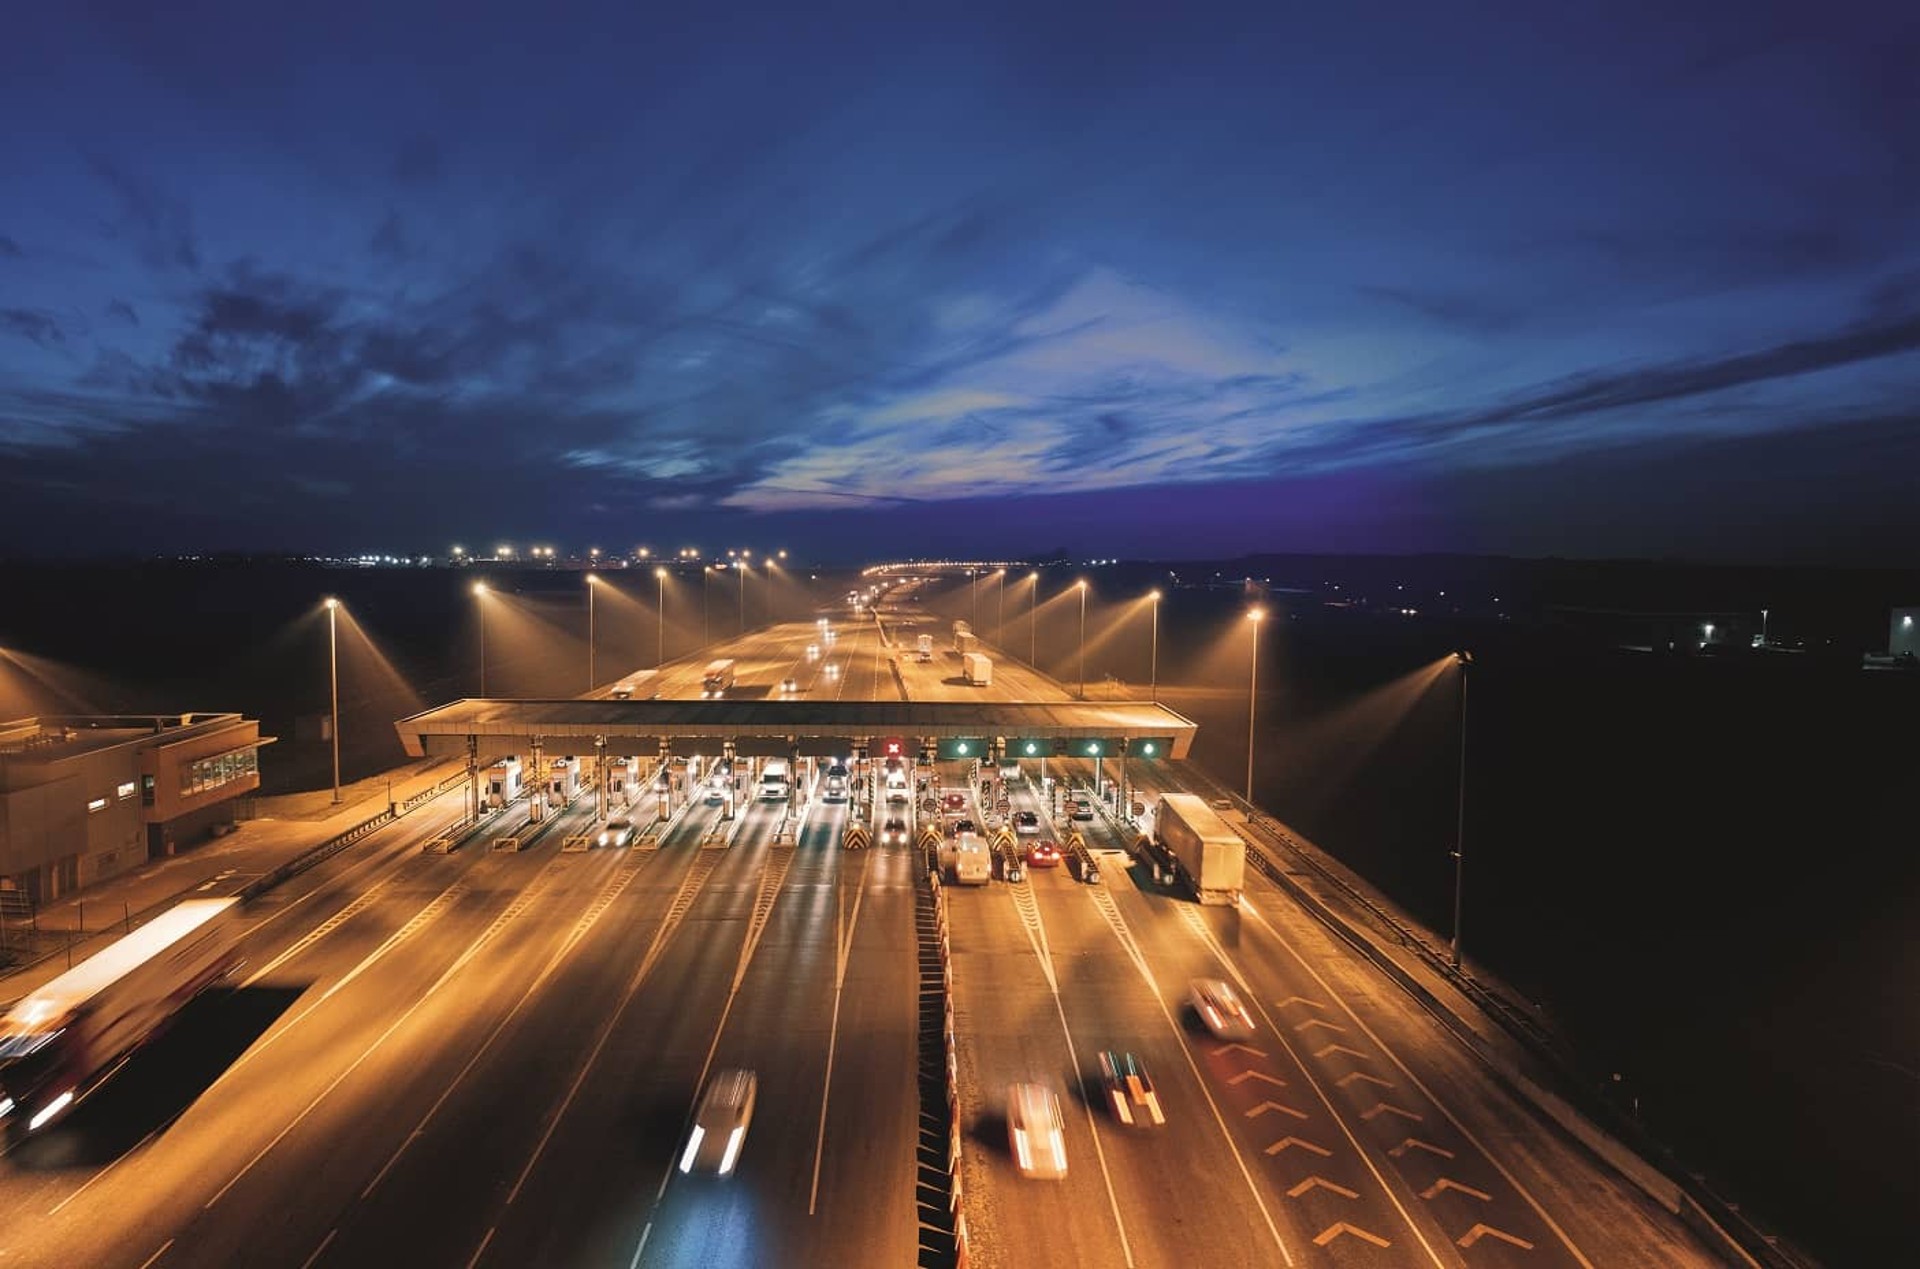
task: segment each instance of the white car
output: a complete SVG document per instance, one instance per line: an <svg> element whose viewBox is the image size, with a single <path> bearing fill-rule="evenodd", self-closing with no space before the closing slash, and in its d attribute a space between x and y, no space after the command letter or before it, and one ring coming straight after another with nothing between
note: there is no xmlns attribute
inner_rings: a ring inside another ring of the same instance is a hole
<svg viewBox="0 0 1920 1269"><path fill-rule="evenodd" d="M816 643L809 643L805 649L805 654L808 660L816 660L820 655L820 646Z"/></svg>
<svg viewBox="0 0 1920 1269"><path fill-rule="evenodd" d="M1064 1120L1058 1098L1051 1090L1037 1083L1017 1083L1009 1087L1007 1113L1010 1147L1015 1165L1022 1176L1041 1179L1065 1179L1067 1168L1064 1140Z"/></svg>
<svg viewBox="0 0 1920 1269"><path fill-rule="evenodd" d="M1041 831L1041 825L1038 815L1030 810L1022 810L1014 813L1013 819L1015 830L1018 835L1038 835Z"/></svg>
<svg viewBox="0 0 1920 1269"><path fill-rule="evenodd" d="M1216 979L1194 979L1190 985L1190 1000L1201 1021L1215 1037L1225 1040L1245 1040L1252 1036L1255 1028L1251 1015L1233 988L1224 981Z"/></svg>
<svg viewBox="0 0 1920 1269"><path fill-rule="evenodd" d="M630 844L634 835L634 826L631 821L623 818L617 818L607 821L597 839L597 845L604 848L624 847Z"/></svg>
<svg viewBox="0 0 1920 1269"><path fill-rule="evenodd" d="M729 1069L717 1072L711 1079L695 1113L694 1123L679 1163L681 1173L708 1172L724 1177L733 1174L753 1113L757 1091L757 1077L753 1071Z"/></svg>

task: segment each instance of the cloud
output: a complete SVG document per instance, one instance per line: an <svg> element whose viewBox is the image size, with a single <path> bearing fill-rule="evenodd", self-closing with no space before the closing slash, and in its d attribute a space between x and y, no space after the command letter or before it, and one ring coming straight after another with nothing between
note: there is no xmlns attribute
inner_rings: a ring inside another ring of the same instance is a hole
<svg viewBox="0 0 1920 1269"><path fill-rule="evenodd" d="M137 313L129 303L119 298L114 298L108 304L105 311L107 316L120 319L128 324L136 327L141 324Z"/></svg>
<svg viewBox="0 0 1920 1269"><path fill-rule="evenodd" d="M5 235L0 235L0 259L10 258L15 259L23 258L24 253L17 243L11 238Z"/></svg>
<svg viewBox="0 0 1920 1269"><path fill-rule="evenodd" d="M0 334L11 334L48 349L65 346L67 339L66 333L54 315L43 310L16 308L0 309Z"/></svg>
<svg viewBox="0 0 1920 1269"><path fill-rule="evenodd" d="M184 203L171 197L115 159L95 150L86 153L89 166L114 194L120 215L107 226L113 235L131 240L142 262L158 270L180 269L194 272L200 266L200 254L189 207Z"/></svg>

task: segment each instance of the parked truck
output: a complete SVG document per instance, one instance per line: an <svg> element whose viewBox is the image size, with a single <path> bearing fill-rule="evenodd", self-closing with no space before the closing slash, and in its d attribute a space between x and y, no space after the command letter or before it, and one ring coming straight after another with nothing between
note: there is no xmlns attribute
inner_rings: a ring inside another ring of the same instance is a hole
<svg viewBox="0 0 1920 1269"><path fill-rule="evenodd" d="M135 1050L161 1032L187 1001L237 968L236 931L224 918L238 899L187 899L17 1001L0 1020L0 1121L13 1142L44 1129L69 1112L108 1079Z"/></svg>
<svg viewBox="0 0 1920 1269"><path fill-rule="evenodd" d="M1237 905L1244 885L1245 843L1202 798L1192 794L1168 793L1161 798L1154 825L1155 842L1173 858L1176 867L1201 904Z"/></svg>
<svg viewBox="0 0 1920 1269"><path fill-rule="evenodd" d="M978 653L967 653L962 659L964 675L967 683L978 686L987 686L991 684L992 674L992 660L985 655Z"/></svg>

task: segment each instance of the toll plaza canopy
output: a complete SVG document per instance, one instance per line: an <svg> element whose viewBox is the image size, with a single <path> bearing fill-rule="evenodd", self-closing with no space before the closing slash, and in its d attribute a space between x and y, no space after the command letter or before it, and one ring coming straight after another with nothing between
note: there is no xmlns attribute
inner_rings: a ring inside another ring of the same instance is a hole
<svg viewBox="0 0 1920 1269"><path fill-rule="evenodd" d="M726 742L746 755L844 754L856 745L876 746L895 737L914 745L938 746L947 757L958 740L1003 741L1010 756L1187 757L1196 724L1162 705L1143 702L975 702L501 699L464 699L399 720L394 726L411 757L473 755L488 758L520 753L536 745L550 753L588 752L603 745L610 754L646 754L664 745L679 753L710 752Z"/></svg>

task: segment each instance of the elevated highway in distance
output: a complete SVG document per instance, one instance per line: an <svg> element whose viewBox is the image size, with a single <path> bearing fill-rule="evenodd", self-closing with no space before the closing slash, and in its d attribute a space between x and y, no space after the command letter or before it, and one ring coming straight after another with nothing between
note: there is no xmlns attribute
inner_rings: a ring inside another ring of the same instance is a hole
<svg viewBox="0 0 1920 1269"><path fill-rule="evenodd" d="M245 986L192 1007L174 1032L52 1133L13 1149L0 1170L0 1259L9 1264L144 1269L171 1265L933 1265L918 1223L920 966L916 906L925 883L917 849L841 850L848 820L886 813L869 784L830 802L813 764L790 802L759 800L743 767L813 739L1134 736L1178 737L1178 716L1153 706L1085 704L997 650L991 686L961 684L950 640L930 666L906 656L917 614L882 612L891 645L874 620L834 612L831 644L805 622L776 626L660 668L653 701L457 702L399 725L419 751L499 756L539 735L546 755L610 753L657 763L662 736L676 755L711 760L729 739L742 763L730 796L687 776L657 823L658 782L647 768L624 806L583 794L533 827L524 800L473 819L455 794L397 822L263 898L247 913ZM973 1265L1709 1265L1724 1257L1505 1089L1397 986L1257 873L1240 908L1199 908L1124 854L1131 832L1105 806L1080 827L1107 868L1096 886L1066 867L949 891L966 1216ZM676 1166L699 1090L714 1070L756 1069L759 1105L732 1179L683 1176ZM1066 1111L1067 1179L1021 1180L1006 1147L1006 1085L1031 1079L1055 1089ZM1033 763L983 796L973 761L945 757L923 772L983 827L1030 809L1053 838L1067 830ZM1157 1082L1168 1120L1159 1128L1123 1129L1102 1104L1096 1055L1109 1047L1140 1054ZM1234 980L1256 1009L1256 1037L1233 1047L1208 1039L1181 1003L1191 977ZM653 831L630 849L569 851L612 810ZM1128 779L1145 797L1192 782L1180 761L1128 762ZM733 658L738 681L725 700L700 700L704 664ZM1062 784L1095 776L1086 757L1053 755L1046 772Z"/></svg>

